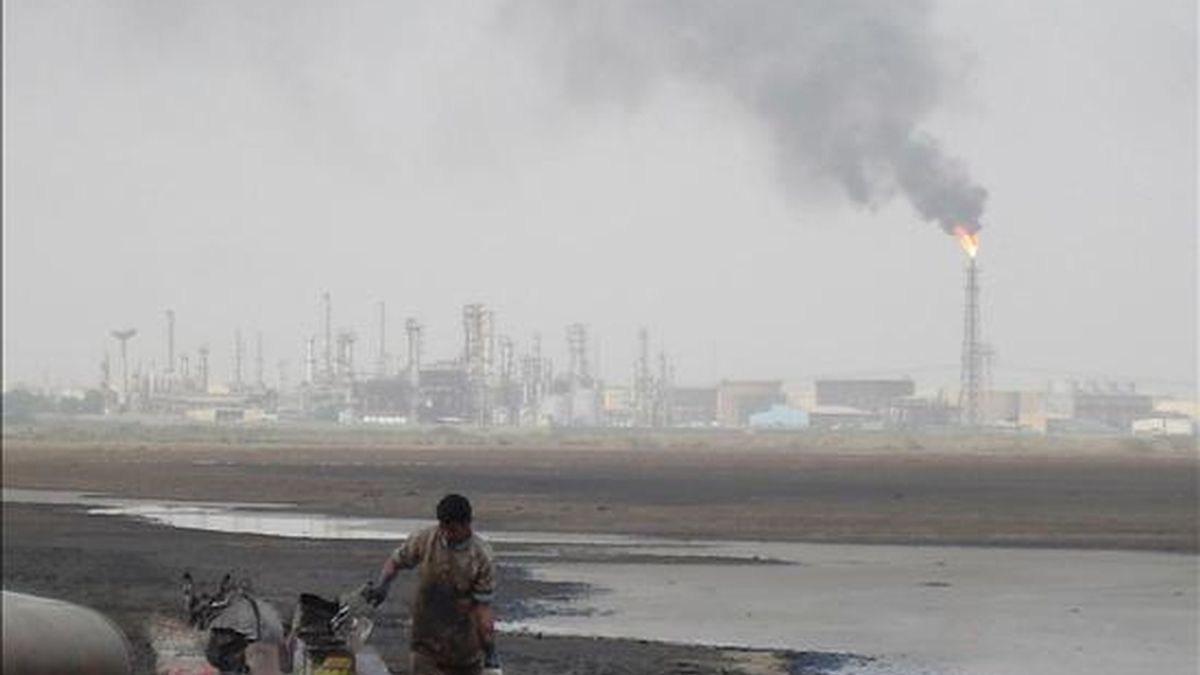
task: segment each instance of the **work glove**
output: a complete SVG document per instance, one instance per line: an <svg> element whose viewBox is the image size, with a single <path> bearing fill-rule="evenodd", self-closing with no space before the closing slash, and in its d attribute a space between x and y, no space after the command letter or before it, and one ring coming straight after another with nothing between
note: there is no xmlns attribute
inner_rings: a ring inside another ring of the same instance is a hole
<svg viewBox="0 0 1200 675"><path fill-rule="evenodd" d="M502 675L502 671L495 645L485 645L484 652L484 656L483 671L484 675Z"/></svg>
<svg viewBox="0 0 1200 675"><path fill-rule="evenodd" d="M385 601L388 593L388 589L386 585L371 582L367 582L360 591L360 595L364 601L376 608Z"/></svg>

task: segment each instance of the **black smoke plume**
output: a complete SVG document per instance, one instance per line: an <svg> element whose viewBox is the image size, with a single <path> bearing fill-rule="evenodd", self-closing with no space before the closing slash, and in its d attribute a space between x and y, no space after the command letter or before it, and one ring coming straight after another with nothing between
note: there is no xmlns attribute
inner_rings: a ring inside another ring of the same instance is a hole
<svg viewBox="0 0 1200 675"><path fill-rule="evenodd" d="M929 4L917 1L863 0L518 0L507 17L525 30L534 30L547 50L540 55L550 68L555 68L573 95L602 99L615 97L634 101L667 77L700 82L734 98L766 126L785 185L802 180L806 186L836 183L854 203L874 208L901 192L923 218L936 222L949 233L957 225L978 230L988 192L973 182L964 163L946 153L920 125L947 94L947 50L932 29Z"/></svg>

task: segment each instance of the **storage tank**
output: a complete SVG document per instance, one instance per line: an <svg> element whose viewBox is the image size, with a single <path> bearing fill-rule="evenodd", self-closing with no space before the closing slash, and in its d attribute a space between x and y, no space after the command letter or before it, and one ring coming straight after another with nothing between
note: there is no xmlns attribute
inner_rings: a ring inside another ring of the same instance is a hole
<svg viewBox="0 0 1200 675"><path fill-rule="evenodd" d="M125 636L111 620L96 611L66 602L4 590L2 600L3 672L31 675L128 675L132 672L130 649Z"/></svg>

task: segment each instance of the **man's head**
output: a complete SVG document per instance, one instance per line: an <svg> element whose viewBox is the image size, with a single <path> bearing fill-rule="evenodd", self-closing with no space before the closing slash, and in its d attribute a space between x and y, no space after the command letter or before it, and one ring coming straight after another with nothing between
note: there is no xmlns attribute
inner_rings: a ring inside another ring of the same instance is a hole
<svg viewBox="0 0 1200 675"><path fill-rule="evenodd" d="M464 496L457 494L449 494L442 498L438 504L436 511L440 529L449 543L454 544L462 542L471 536L472 509L469 500Z"/></svg>

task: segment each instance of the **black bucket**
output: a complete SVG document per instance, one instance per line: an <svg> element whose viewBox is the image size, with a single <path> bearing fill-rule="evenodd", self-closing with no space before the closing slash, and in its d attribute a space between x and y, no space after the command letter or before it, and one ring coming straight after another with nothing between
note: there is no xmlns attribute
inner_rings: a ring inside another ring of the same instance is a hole
<svg viewBox="0 0 1200 675"><path fill-rule="evenodd" d="M314 594L302 593L297 608L297 615L293 624L295 636L301 639L307 644L313 647L342 642L335 634L330 623L337 613L340 606L338 602L325 599Z"/></svg>

